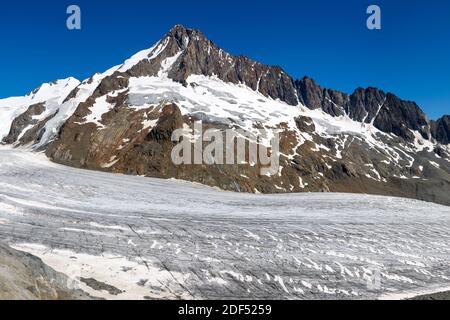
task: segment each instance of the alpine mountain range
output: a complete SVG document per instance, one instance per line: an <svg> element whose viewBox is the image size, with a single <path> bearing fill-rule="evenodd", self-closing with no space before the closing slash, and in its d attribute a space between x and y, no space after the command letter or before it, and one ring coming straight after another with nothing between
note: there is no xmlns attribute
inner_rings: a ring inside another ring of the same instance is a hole
<svg viewBox="0 0 450 320"><path fill-rule="evenodd" d="M364 193L412 198L450 205L450 116L445 116L435 121L429 119L416 103L403 100L393 94L374 88L357 88L351 95L323 87L310 78L294 79L279 67L261 64L244 56L233 56L208 40L202 32L177 25L152 47L137 53L123 63L81 82L71 78L44 84L26 96L0 99L0 139L3 144L43 151L54 162L80 168L169 179L173 178L195 182L231 191L257 193L321 192L341 192ZM171 151L174 146L171 136L174 131L201 120L205 128L255 130L263 128L280 130L280 169L277 175L268 176L260 175L260 168L256 164L224 165L174 165L171 160Z"/></svg>

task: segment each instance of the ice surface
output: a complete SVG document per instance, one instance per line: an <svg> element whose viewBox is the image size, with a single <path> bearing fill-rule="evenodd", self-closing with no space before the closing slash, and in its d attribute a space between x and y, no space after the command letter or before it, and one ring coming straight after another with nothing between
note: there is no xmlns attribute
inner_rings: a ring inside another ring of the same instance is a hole
<svg viewBox="0 0 450 320"><path fill-rule="evenodd" d="M79 285L92 294L107 298L219 298L355 299L383 297L394 294L399 297L406 292L448 287L450 283L450 208L408 199L350 194L313 194L259 195L225 192L186 182L127 176L80 170L51 163L41 154L0 147L0 237L16 247L39 256L50 266L75 278L93 278L125 291L117 295ZM379 274L381 287L367 286L374 281L373 274Z"/></svg>

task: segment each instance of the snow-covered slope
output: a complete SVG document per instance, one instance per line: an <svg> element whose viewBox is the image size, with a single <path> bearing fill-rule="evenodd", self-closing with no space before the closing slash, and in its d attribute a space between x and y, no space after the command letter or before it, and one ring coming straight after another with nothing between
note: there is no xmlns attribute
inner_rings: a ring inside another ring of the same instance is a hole
<svg viewBox="0 0 450 320"><path fill-rule="evenodd" d="M111 75L118 67L114 67L103 73L95 73L92 77L81 82L75 89L75 94L64 101L58 108L58 110L54 117L47 121L44 127L44 131L41 140L33 147L40 148L46 145L56 138L58 131L68 118L70 118L80 104L85 102L93 93L100 83L104 78Z"/></svg>
<svg viewBox="0 0 450 320"><path fill-rule="evenodd" d="M78 86L80 82L74 78L68 78L50 83L46 83L27 95L22 97L14 97L0 100L0 141L7 136L11 128L11 125L14 119L25 112L32 105L43 103L45 104L45 112L40 115L37 119L43 119L57 111L59 107L67 96L74 88Z"/></svg>

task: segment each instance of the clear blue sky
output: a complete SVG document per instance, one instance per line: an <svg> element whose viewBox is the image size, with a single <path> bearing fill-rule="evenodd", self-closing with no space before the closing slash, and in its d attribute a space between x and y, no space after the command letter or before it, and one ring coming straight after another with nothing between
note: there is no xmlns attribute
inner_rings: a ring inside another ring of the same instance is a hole
<svg viewBox="0 0 450 320"><path fill-rule="evenodd" d="M357 87L375 86L394 93L404 99L414 100L433 118L450 113L450 0L314 0L286 0L266 1L238 0L216 1L211 0L169 1L134 0L118 1L94 0L48 0L30 1L2 1L0 7L0 64L1 76L0 97L25 94L41 83L70 76L82 79L119 63L139 50L149 47L174 25L178 23L201 30L222 48L234 54L244 54L263 63L280 65L295 78L311 76L324 86L351 93ZM70 31L66 29L66 9L69 4L78 4L82 11L82 31ZM382 10L382 31L369 31L366 27L366 9L369 4L378 4Z"/></svg>

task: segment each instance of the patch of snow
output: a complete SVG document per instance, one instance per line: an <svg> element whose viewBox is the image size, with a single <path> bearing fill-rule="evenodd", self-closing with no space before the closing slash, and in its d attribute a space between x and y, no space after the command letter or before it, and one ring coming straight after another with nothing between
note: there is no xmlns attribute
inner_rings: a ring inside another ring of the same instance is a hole
<svg viewBox="0 0 450 320"><path fill-rule="evenodd" d="M93 123L97 125L100 129L105 128L105 125L100 122L102 120L102 116L106 113L107 113L113 109L114 105L111 104L107 102L108 96L109 95L105 95L96 99L94 104L93 105L90 109L90 114L87 115L84 119L85 123Z"/></svg>

